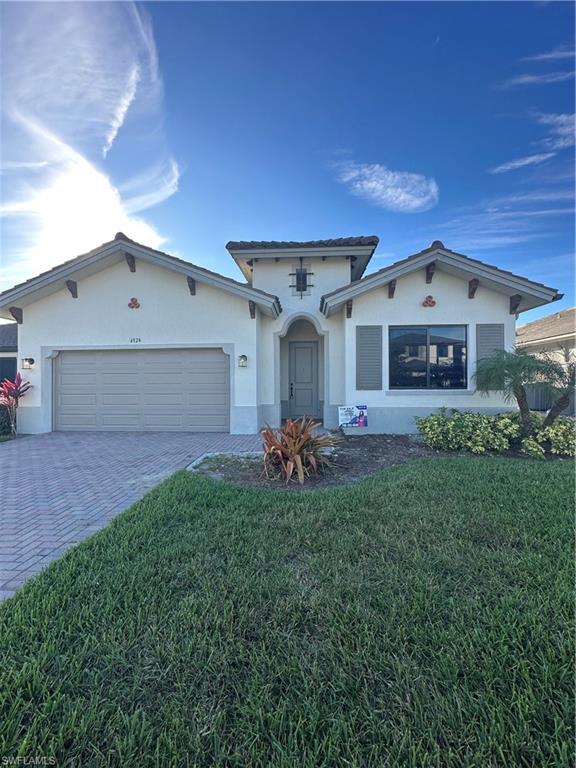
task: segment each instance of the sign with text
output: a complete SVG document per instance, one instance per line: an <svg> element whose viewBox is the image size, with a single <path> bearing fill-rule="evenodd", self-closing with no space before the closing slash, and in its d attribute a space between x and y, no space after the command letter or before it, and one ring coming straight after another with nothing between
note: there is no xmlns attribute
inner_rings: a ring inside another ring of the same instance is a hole
<svg viewBox="0 0 576 768"><path fill-rule="evenodd" d="M339 426L349 428L364 427L368 427L367 406L365 405L358 405L354 406L339 406Z"/></svg>

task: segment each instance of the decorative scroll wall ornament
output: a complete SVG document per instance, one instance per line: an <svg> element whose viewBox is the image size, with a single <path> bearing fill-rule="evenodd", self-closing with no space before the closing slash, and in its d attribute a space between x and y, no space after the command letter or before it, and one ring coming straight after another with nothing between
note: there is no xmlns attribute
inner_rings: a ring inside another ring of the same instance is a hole
<svg viewBox="0 0 576 768"><path fill-rule="evenodd" d="M131 309L136 309L140 308L140 304L137 298L136 297L132 297L128 303L128 307Z"/></svg>
<svg viewBox="0 0 576 768"><path fill-rule="evenodd" d="M427 295L422 303L422 306L428 308L434 307L436 305L436 301L434 300L433 296L429 295Z"/></svg>

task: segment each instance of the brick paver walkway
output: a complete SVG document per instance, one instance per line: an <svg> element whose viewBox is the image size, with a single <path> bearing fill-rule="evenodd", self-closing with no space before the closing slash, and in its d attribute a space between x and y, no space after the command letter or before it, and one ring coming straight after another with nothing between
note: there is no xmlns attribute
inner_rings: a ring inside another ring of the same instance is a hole
<svg viewBox="0 0 576 768"><path fill-rule="evenodd" d="M10 595L27 580L70 547L103 527L117 514L144 495L147 491L176 470L184 467L205 453L217 451L227 452L259 450L261 443L260 435L239 435L196 433L58 433L21 437L14 441L0 443L0 601Z"/></svg>

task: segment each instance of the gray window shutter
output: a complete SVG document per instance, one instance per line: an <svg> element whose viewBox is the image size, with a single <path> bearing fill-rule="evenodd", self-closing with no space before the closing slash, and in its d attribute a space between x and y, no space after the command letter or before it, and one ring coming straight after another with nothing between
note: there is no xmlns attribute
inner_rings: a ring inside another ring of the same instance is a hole
<svg viewBox="0 0 576 768"><path fill-rule="evenodd" d="M356 326L356 389L361 390L382 390L382 326Z"/></svg>
<svg viewBox="0 0 576 768"><path fill-rule="evenodd" d="M477 361L491 356L496 351L504 349L504 324L478 324L476 327L476 337L477 345L476 353Z"/></svg>

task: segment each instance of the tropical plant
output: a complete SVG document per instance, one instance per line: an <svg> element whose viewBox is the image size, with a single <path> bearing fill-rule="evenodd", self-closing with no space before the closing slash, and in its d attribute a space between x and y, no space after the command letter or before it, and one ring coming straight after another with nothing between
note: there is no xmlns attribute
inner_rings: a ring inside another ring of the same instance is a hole
<svg viewBox="0 0 576 768"><path fill-rule="evenodd" d="M17 373L13 381L9 379L5 379L0 386L0 405L5 406L7 411L10 424L11 435L16 436L17 432L17 412L20 400L30 388L32 384L23 381L20 373Z"/></svg>
<svg viewBox="0 0 576 768"><path fill-rule="evenodd" d="M516 401L520 412L524 436L532 435L534 431L530 415L526 386L536 384L554 394L562 388L566 375L564 368L560 363L549 358L534 355L521 348L512 351L498 350L491 357L480 360L475 375L476 388L481 392L486 394L495 390L502 391L506 401ZM548 424L566 407L567 402L552 417Z"/></svg>
<svg viewBox="0 0 576 768"><path fill-rule="evenodd" d="M288 419L283 427L276 429L268 425L262 430L264 458L264 468L267 476L273 478L283 478L288 483L295 475L300 485L312 474L316 475L318 471L327 467L333 463L332 453L337 441L334 436L327 434L314 434L314 430L321 424L312 418L303 417L297 420Z"/></svg>
<svg viewBox="0 0 576 768"><path fill-rule="evenodd" d="M553 362L554 366L550 369L553 375L550 381L550 386L555 399L544 421L544 428L551 426L562 413L569 405L571 396L574 396L576 384L576 361L573 353L565 348L564 353L564 361L560 362L556 359L552 361L550 357L546 355L542 356L549 362Z"/></svg>

